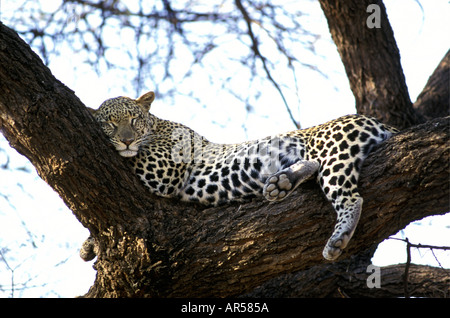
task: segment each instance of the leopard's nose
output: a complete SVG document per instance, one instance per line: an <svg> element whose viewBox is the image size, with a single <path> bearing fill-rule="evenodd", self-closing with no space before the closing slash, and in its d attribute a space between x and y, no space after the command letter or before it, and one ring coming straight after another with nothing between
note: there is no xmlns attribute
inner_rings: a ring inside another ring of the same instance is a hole
<svg viewBox="0 0 450 318"><path fill-rule="evenodd" d="M134 141L134 138L123 138L122 137L121 142L128 146Z"/></svg>

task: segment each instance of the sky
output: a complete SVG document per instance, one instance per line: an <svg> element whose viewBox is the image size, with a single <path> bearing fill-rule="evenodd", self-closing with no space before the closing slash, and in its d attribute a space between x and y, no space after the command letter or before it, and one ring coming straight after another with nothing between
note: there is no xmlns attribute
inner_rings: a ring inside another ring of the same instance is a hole
<svg viewBox="0 0 450 318"><path fill-rule="evenodd" d="M72 297L86 293L96 277L91 262L85 263L78 256L79 247L90 233L80 225L55 192L37 176L35 169L27 160L10 148L4 138L0 136L0 253L0 297ZM429 77L450 46L450 3L446 0L417 1L413 0L385 0L385 4L401 55L401 60L411 98L414 102ZM151 110L155 115L185 124L215 142L235 142L262 137L293 129L292 125L279 107L273 107L273 102L281 102L275 93L266 101L261 101L257 112L249 114L235 107L226 97L218 99L214 93L209 97L212 105L217 105L213 110L196 104L187 98L181 103L169 104L156 100ZM329 35L326 21L317 2L311 1L305 11L310 12L308 24L321 36L316 45L318 57L315 61L327 75L327 78L313 71L304 70L298 84L301 103L297 111L302 127L308 127L355 111L353 98L345 72L335 47ZM100 77L87 66L80 64L74 71L76 56L64 54L49 65L53 74L66 85L89 107L97 108L105 99L121 95L133 96L134 92L123 87L118 77L104 75ZM394 236L401 238L408 237L411 242L439 246L450 245L450 214L428 218L415 222ZM381 244L373 259L375 265L380 266L406 262L405 243L389 239ZM450 256L448 252L432 252L428 250L413 251L412 259L414 263L450 268ZM14 7L13 1L1 1L1 17L5 17ZM198 81L198 89L209 90L207 81Z"/></svg>

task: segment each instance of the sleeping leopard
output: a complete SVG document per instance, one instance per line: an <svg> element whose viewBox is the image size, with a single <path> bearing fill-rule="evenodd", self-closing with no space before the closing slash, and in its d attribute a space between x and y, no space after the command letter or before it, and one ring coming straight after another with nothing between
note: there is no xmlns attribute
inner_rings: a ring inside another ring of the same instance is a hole
<svg viewBox="0 0 450 318"><path fill-rule="evenodd" d="M149 111L155 96L154 92L149 92L136 99L125 97L117 97L104 101L98 110L90 110L99 123L112 144L121 156L128 158L136 174L148 189L159 196L177 198L181 200L215 206L234 201L243 201L262 196L269 201L273 202L285 199L303 182L315 176L323 192L334 208L337 214L337 221L334 230L323 251L324 259L335 260L347 246L356 228L361 212L363 200L358 191L357 184L362 163L373 147L391 136L397 130L381 123L375 119L360 115L348 115L311 128L284 133L256 140L235 144L221 144L210 142L187 126L153 116ZM91 237L83 245L80 254L85 261L95 258Z"/></svg>

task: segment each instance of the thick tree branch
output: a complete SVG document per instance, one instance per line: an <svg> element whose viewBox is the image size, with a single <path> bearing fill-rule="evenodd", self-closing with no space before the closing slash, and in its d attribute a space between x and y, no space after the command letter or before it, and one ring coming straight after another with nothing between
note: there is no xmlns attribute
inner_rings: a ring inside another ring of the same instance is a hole
<svg viewBox="0 0 450 318"><path fill-rule="evenodd" d="M405 264L398 264L379 268L379 286L370 285L373 281L371 276L376 271L372 268L367 269L370 262L361 262L356 258L351 258L346 260L331 264L316 265L306 270L279 276L267 282L253 291L243 296L248 297L270 297L274 298L285 297L292 297L321 298L328 297L345 298L349 297L354 298L366 297L371 298L390 298L405 297ZM408 289L411 297L427 297L448 298L450 294L450 274L448 270L442 268L411 264L409 268L408 282Z"/></svg>
<svg viewBox="0 0 450 318"><path fill-rule="evenodd" d="M80 221L88 228L99 243L98 257L95 266L98 272L96 281L87 296L93 297L158 296L229 296L242 294L279 275L307 269L319 264L326 264L320 253L332 230L336 216L315 182L307 182L287 199L277 204L269 204L261 199L246 203L206 209L200 206L155 197L149 194L113 150L88 112L72 92L57 80L23 41L11 30L0 24L0 128L13 147L30 159L43 179L55 189ZM363 251L401 229L410 222L425 216L447 212L449 205L449 118L436 120L407 130L387 141L369 156L363 168L360 183L364 203L363 214L353 239L340 260L344 260Z"/></svg>
<svg viewBox="0 0 450 318"><path fill-rule="evenodd" d="M145 191L136 178L130 174L123 161L118 160L108 163L107 155L114 156L114 151L108 147L108 141L85 107L73 92L56 79L29 46L19 38L15 32L0 23L0 130L17 151L27 157L36 168L39 175L45 181L57 192L82 223L95 233L119 221L124 222L116 212L119 203L126 205L130 204L130 216L137 217L146 210L130 197L115 197L118 193L128 188L132 191ZM90 189L88 198L78 196L85 191L82 189ZM79 167L93 166L93 170L84 170ZM93 221L99 219L103 221L103 226ZM93 171L103 171L99 174L91 173Z"/></svg>
<svg viewBox="0 0 450 318"><path fill-rule="evenodd" d="M427 83L414 104L414 109L428 119L439 117L450 116L450 49L443 58L429 79Z"/></svg>
<svg viewBox="0 0 450 318"><path fill-rule="evenodd" d="M173 295L181 295L195 287L197 295L217 295L214 291L230 290L230 278L237 295L244 292L246 287L258 281L271 277L274 270L279 274L307 268L324 262L321 258L320 253L333 225L334 214L314 182L309 182L289 198L280 204L268 205L260 200L247 205L226 207L219 211L215 209L204 210L202 215L196 216L202 224L207 224L207 229L202 229L202 238L198 240L206 242L195 248L193 255L211 255L202 259L202 267L194 266L182 274L180 279L186 278L186 282L180 282ZM362 251L395 233L413 220L419 219L427 215L445 213L449 206L448 155L449 119L436 121L410 130L391 139L370 156L364 166L360 183L365 203L360 224L350 245L343 258ZM230 277L226 267L220 267L230 260L235 274ZM194 281L198 283L188 286L187 281ZM206 272L214 276L201 276ZM196 267L201 272L196 272L191 269Z"/></svg>

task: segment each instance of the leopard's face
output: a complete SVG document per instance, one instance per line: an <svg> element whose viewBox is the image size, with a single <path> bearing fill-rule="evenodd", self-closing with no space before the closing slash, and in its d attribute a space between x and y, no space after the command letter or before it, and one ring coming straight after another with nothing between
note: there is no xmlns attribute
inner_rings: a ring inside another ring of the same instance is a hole
<svg viewBox="0 0 450 318"><path fill-rule="evenodd" d="M94 117L101 125L104 132L121 156L128 157L136 156L139 150L148 143L152 130L153 122L149 110L151 103L154 99L154 93L150 92L135 100L127 97L118 97L106 100L102 104L99 109L93 112Z"/></svg>

